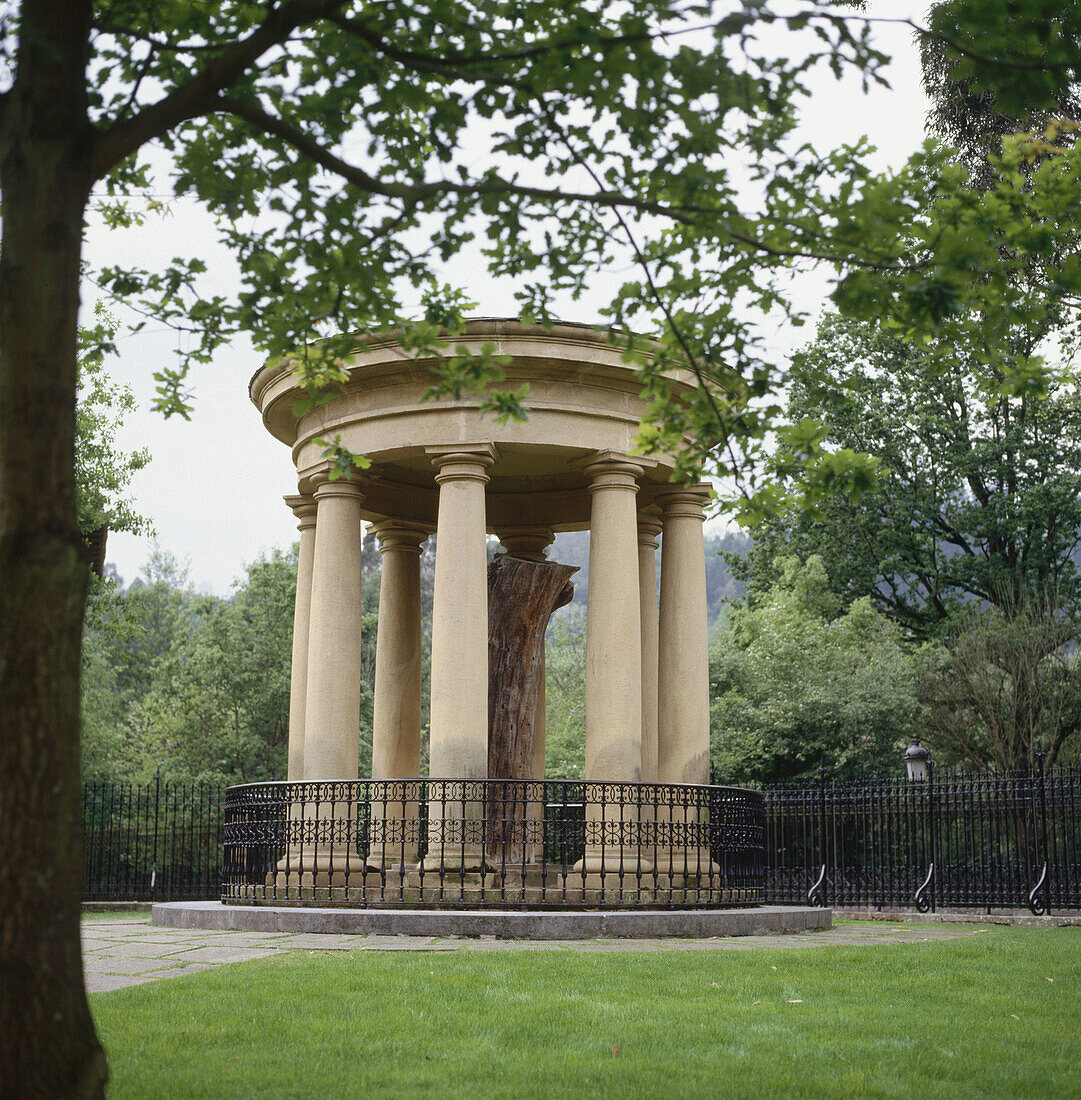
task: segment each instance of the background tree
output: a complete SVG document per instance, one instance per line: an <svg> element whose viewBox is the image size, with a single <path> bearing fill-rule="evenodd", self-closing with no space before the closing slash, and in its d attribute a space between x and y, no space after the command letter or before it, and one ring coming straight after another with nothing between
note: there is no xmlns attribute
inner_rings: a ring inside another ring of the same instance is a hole
<svg viewBox="0 0 1081 1100"><path fill-rule="evenodd" d="M964 18L964 6L948 2L937 5L931 17L932 26L943 28L944 36L920 35L919 40L924 86L931 103L928 119L928 130L957 150L960 161L977 187L988 188L995 176L990 161L1001 152L1003 139L1024 130L1042 130L1056 118L1081 119L1081 101L1076 88L1067 84L1050 89L1041 107L1033 110L1032 101L1015 104L1010 114L999 108L995 88L979 80L975 68L957 70L964 62L950 46L950 23ZM1070 21L1074 14L1063 9L1058 15ZM1064 34L1077 28L1061 27Z"/></svg>
<svg viewBox="0 0 1081 1100"><path fill-rule="evenodd" d="M1070 643L1079 609L1076 553L1081 531L1078 396L1072 362L1077 287L1064 274L1077 264L1077 221L1060 202L1076 192L1077 65L1064 61L1062 39L1077 43L1077 12L1052 5L1010 6L958 48L957 33L974 10L973 4L948 0L930 12L931 35L920 36L932 131L956 146L929 172L913 247L965 258L970 275L952 288L939 282L934 298L907 297L900 281L883 295L879 275L855 272L835 299L851 312L876 315L873 323L826 318L813 345L794 359L788 425L770 467L782 481L808 477L841 492L820 494L811 509L796 510L807 493L779 487L744 573L771 584L778 553L820 554L844 598L868 597L913 636L945 638L920 683L930 707L928 735L950 755L1018 767L1031 762L1036 728L1057 746L1068 726ZM989 60L1024 51L1019 44L1046 15L1047 64L1008 87L994 81ZM1027 205L1034 217L979 233L996 222L994 208L1015 211ZM1030 233L1056 208L1059 229L1034 248ZM856 484L847 461L851 454L868 455L865 479ZM922 310L932 339L907 343Z"/></svg>
<svg viewBox="0 0 1081 1100"><path fill-rule="evenodd" d="M136 582L110 599L110 618L88 623L83 649L83 778L146 780L158 773L167 778L227 783L285 779L296 554L295 546L289 553L277 551L249 565L230 598L222 599L191 592L186 571L168 554L157 550ZM368 569L362 624L365 662L362 670L359 775L370 776L373 690L379 571Z"/></svg>
<svg viewBox="0 0 1081 1100"><path fill-rule="evenodd" d="M119 323L98 304L95 309L94 324L79 329L80 344L75 444L76 503L79 529L85 536L104 526L113 532L150 533L150 524L147 518L136 513L131 501L126 495L135 474L150 462L150 451L145 447L133 452L123 452L117 448L117 434L127 414L135 409L135 399L130 387L115 383L106 371L106 356Z"/></svg>
<svg viewBox="0 0 1081 1100"><path fill-rule="evenodd" d="M152 733L139 717L145 714L143 703L158 686L163 668L169 665L173 654L190 650L218 601L191 590L186 569L169 553L156 549L136 580L125 589L110 586L87 620L84 636L81 687L82 699L83 777L87 779L121 778L143 779L164 761L155 758Z"/></svg>
<svg viewBox="0 0 1081 1100"><path fill-rule="evenodd" d="M103 529L141 534L150 532L149 520L136 512L127 493L133 476L151 460L148 448L126 453L117 447L117 435L126 415L134 409L134 396L129 388L111 381L104 363L118 324L99 304L95 307L93 323L79 329L78 400L76 409L75 454L76 508L79 531L85 540ZM87 776L113 774L123 751L124 704L108 648L99 645L84 652L82 660L84 688L82 694L82 772ZM138 630L129 608L118 600L114 579L95 575L89 577L86 630L95 637L110 638L114 643Z"/></svg>
<svg viewBox="0 0 1081 1100"><path fill-rule="evenodd" d="M247 567L247 575L230 599L214 601L191 634L178 639L153 665L153 684L133 712L129 724L144 733L139 737L149 758L164 763L163 774L223 782L245 782L283 778L288 735L289 681L293 608L296 585L296 557L278 552Z"/></svg>
<svg viewBox="0 0 1081 1100"><path fill-rule="evenodd" d="M916 696L917 663L900 629L875 610L866 596L847 605L832 591L822 560L812 556L804 563L794 556L778 561L776 582L730 610L728 628L719 635L710 652L711 756L713 774L720 783L761 783L814 774L822 762L835 777L896 773L904 742L920 732L921 708Z"/></svg>
<svg viewBox="0 0 1081 1100"><path fill-rule="evenodd" d="M957 615L946 638L925 650L916 690L927 712L927 738L941 760L979 766L1033 770L1037 765L1037 751L1043 751L1045 766L1055 763L1063 753L1076 761L1081 753L1081 667L1076 656L1080 630L1076 615L1068 617L1051 599L1047 605L1031 600L1016 608L971 605Z"/></svg>
<svg viewBox="0 0 1081 1100"><path fill-rule="evenodd" d="M928 709L927 742L944 757L1017 768L1031 764L1039 737L1056 756L1077 704L1068 694L1078 689L1071 652L1081 627L1081 584L1077 564L1081 532L1081 399L1072 367L1060 368L1046 388L1016 390L1006 385L998 360L987 361L961 344L948 357L903 343L874 326L831 317L824 319L815 343L793 358L789 418L824 451L847 448L872 455L877 466L875 488L856 497L837 496L811 511L792 512L758 530L751 555L740 566L754 587L768 586L776 573L771 554L820 555L838 592L848 601L864 597L916 639L942 639L920 685Z"/></svg>
<svg viewBox="0 0 1081 1100"><path fill-rule="evenodd" d="M759 585L770 583L773 557L782 552L820 555L838 592L848 601L868 595L880 610L918 638L934 637L966 602L976 599L1010 613L1056 593L1055 605L1070 616L1081 612L1081 586L1075 560L1081 537L1081 399L1072 367L1061 367L1045 392L1006 388L1000 363L984 363L972 349L961 346L926 353L870 324L829 316L821 323L815 343L793 357L788 419L826 452L845 448L872 456L877 466L875 488L856 497L835 496L812 511L792 512L760 529L743 571ZM776 463L783 470L786 460L783 446Z"/></svg>

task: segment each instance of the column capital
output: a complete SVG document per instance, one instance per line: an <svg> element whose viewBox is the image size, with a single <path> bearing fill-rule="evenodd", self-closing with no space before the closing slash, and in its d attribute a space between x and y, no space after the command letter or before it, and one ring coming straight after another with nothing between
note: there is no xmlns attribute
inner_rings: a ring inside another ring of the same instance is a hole
<svg viewBox="0 0 1081 1100"><path fill-rule="evenodd" d="M380 552L384 554L390 551L399 551L420 554L422 545L432 532L428 527L395 519L386 519L374 523L371 528L379 543Z"/></svg>
<svg viewBox="0 0 1081 1100"><path fill-rule="evenodd" d="M625 454L623 451L596 451L570 463L571 470L580 470L593 481L599 474L612 473L625 473L638 478L652 466L656 464L653 460L644 458L640 455Z"/></svg>
<svg viewBox="0 0 1081 1100"><path fill-rule="evenodd" d="M650 506L639 511L637 524L638 536L638 545L643 548L657 550L656 537L661 534L663 527L660 508L656 506Z"/></svg>
<svg viewBox="0 0 1081 1100"><path fill-rule="evenodd" d="M351 498L363 502L365 495L363 486L355 480L341 478L335 481L325 480L319 480L315 485L313 495L316 502L332 497L343 498Z"/></svg>
<svg viewBox="0 0 1081 1100"><path fill-rule="evenodd" d="M292 510L298 521L298 530L302 531L315 527L317 506L314 496L307 494L298 495L288 495L283 498L288 507Z"/></svg>
<svg viewBox="0 0 1081 1100"><path fill-rule="evenodd" d="M666 521L671 518L692 518L704 521L704 508L715 495L711 486L707 482L690 485L684 485L661 491L656 497L656 501L661 507L663 519Z"/></svg>
<svg viewBox="0 0 1081 1100"><path fill-rule="evenodd" d="M435 478L437 485L449 481L478 480L485 484L489 481L488 469L493 465L499 454L497 447L491 443L462 443L426 447L425 451L437 471Z"/></svg>
<svg viewBox="0 0 1081 1100"><path fill-rule="evenodd" d="M637 481L650 463L614 450L598 451L570 465L581 469L589 481L589 489L591 493L602 489L620 488L638 490Z"/></svg>
<svg viewBox="0 0 1081 1100"><path fill-rule="evenodd" d="M552 528L543 526L520 526L518 527L498 529L496 533L503 545L512 556L529 560L546 561L545 549L554 541L555 534Z"/></svg>

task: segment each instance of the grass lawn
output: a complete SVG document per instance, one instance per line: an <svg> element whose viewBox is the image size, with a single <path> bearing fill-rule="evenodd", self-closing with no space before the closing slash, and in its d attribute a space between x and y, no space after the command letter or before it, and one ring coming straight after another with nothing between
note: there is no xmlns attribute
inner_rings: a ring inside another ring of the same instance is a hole
<svg viewBox="0 0 1081 1100"><path fill-rule="evenodd" d="M660 953L547 951L423 953L329 953L299 951L90 997L111 1065L110 1097L321 1097L401 1096L522 1097L582 1096L641 1097L1081 1097L1081 930L994 928L957 941L806 949Z"/></svg>
<svg viewBox="0 0 1081 1100"><path fill-rule="evenodd" d="M146 911L130 910L119 910L115 911L104 911L82 912L81 921L86 922L105 921L112 922L120 920L131 920L145 923L149 921L150 914Z"/></svg>

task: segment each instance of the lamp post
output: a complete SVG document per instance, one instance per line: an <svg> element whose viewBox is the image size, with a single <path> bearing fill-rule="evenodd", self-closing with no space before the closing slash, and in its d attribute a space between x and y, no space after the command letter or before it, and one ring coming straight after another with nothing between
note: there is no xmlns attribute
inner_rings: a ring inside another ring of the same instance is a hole
<svg viewBox="0 0 1081 1100"><path fill-rule="evenodd" d="M923 856L928 866L927 874L922 884L916 891L914 899L917 909L922 913L936 910L935 888L936 846L935 798L931 781L931 762L930 753L916 737L904 755L908 781L927 785L916 799L905 799L918 823L923 816L919 809L919 804L924 802L922 795L926 795L926 833L917 825L916 837L923 833L925 845L916 845L923 848Z"/></svg>
<svg viewBox="0 0 1081 1100"><path fill-rule="evenodd" d="M928 750L921 745L920 741L917 737L904 754L904 761L906 766L908 779L914 781L922 781L927 779L929 772L930 754Z"/></svg>

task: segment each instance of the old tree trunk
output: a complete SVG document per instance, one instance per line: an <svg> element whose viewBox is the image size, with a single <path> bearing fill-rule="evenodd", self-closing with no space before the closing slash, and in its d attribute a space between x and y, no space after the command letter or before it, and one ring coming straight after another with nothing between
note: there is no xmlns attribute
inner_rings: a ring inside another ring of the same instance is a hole
<svg viewBox="0 0 1081 1100"><path fill-rule="evenodd" d="M0 1092L6 1096L102 1096L107 1067L90 1016L83 985L79 933L82 869L80 830L79 662L87 567L77 527L74 499L74 446L79 268L83 216L91 182L87 164L92 144L84 92L89 3L24 4L16 78L0 112L0 179L3 233L0 266L0 701L3 717L0 751Z"/></svg>
<svg viewBox="0 0 1081 1100"><path fill-rule="evenodd" d="M534 854L533 817L535 793L528 782L533 779L536 713L543 686L543 649L545 628L554 610L570 601L574 591L569 579L578 569L551 562L522 559L503 554L490 562L488 580L489 624L489 733L488 778L517 781L501 785L490 793L488 808L488 852L498 862L517 864L532 862Z"/></svg>

